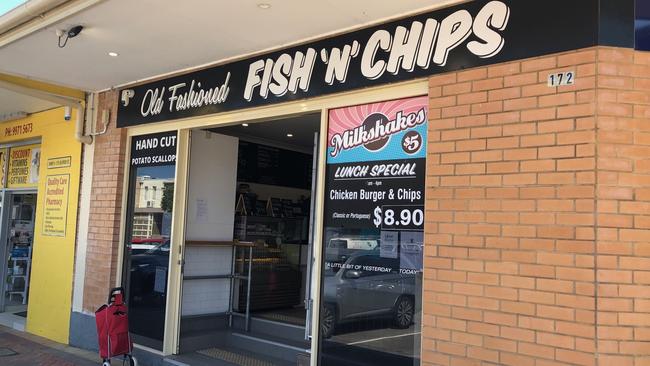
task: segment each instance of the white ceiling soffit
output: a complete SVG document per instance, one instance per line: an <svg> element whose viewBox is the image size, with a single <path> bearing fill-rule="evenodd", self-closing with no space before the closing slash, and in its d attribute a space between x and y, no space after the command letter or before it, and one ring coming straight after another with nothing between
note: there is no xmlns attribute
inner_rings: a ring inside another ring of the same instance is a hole
<svg viewBox="0 0 650 366"><path fill-rule="evenodd" d="M53 103L29 96L11 91L0 87L0 120L4 119L4 116L19 112L33 113L57 107L59 106Z"/></svg>
<svg viewBox="0 0 650 366"><path fill-rule="evenodd" d="M234 1L188 0L180 2L173 0L105 0L62 21L0 48L0 72L23 76L89 91L96 91L177 71L282 46L410 13L460 1L456 0L402 0L398 1L354 0L241 0ZM65 48L57 48L56 28L67 29L78 24L85 26L81 35L70 40ZM258 7L259 3L271 3L269 10ZM107 52L118 52L118 57L109 57Z"/></svg>
<svg viewBox="0 0 650 366"><path fill-rule="evenodd" d="M17 6L8 12L0 15L0 33L3 33L11 29L29 21L64 3L66 0L29 0Z"/></svg>

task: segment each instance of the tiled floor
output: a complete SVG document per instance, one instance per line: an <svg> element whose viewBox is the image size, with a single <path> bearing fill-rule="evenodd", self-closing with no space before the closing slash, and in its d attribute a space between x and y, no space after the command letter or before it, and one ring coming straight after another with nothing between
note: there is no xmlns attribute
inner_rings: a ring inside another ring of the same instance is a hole
<svg viewBox="0 0 650 366"><path fill-rule="evenodd" d="M4 326L20 331L25 331L25 326L26 318L16 315L10 312L0 313L0 326Z"/></svg>
<svg viewBox="0 0 650 366"><path fill-rule="evenodd" d="M49 341L39 337L19 332L0 325L0 365L23 366L94 366L101 365L101 361L98 356L93 353L77 349L64 345Z"/></svg>

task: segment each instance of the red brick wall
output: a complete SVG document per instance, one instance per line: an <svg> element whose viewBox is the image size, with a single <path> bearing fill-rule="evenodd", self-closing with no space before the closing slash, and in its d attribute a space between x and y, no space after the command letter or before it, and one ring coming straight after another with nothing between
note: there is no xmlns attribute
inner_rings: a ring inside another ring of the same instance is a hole
<svg viewBox="0 0 650 366"><path fill-rule="evenodd" d="M516 366L566 364L592 365L594 361L595 305L594 288L595 133L596 49L582 51L442 75L430 78L430 133L427 190L427 236L425 282L423 364L500 364ZM560 70L575 70L577 75L576 86L552 88L546 86L547 74Z"/></svg>
<svg viewBox="0 0 650 366"><path fill-rule="evenodd" d="M639 314L650 309L650 288L642 286L650 280L650 260L643 257L650 253L649 213L650 201L650 170L650 144L648 109L649 85L648 55L609 48L594 48L431 77L430 82L430 109L424 299L423 365L569 365L622 364L605 354L650 355L650 344L637 343L650 338L650 313ZM575 70L577 77L575 86L552 88L545 85L549 72Z"/></svg>
<svg viewBox="0 0 650 366"><path fill-rule="evenodd" d="M112 91L99 94L99 121L102 117L101 113L106 109L110 109L111 120L107 133L96 137L94 143L93 181L92 182L88 239L83 307L87 311L93 311L107 300L108 290L114 286L117 272L118 254L124 171L125 167L126 129L116 129L115 122L117 111L118 92Z"/></svg>

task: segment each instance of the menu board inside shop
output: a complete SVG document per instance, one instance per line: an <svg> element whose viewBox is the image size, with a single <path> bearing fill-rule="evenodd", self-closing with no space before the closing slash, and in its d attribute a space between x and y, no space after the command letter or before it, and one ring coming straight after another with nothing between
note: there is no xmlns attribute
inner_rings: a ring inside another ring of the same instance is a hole
<svg viewBox="0 0 650 366"><path fill-rule="evenodd" d="M38 185L41 155L41 149L40 144L35 144L33 145L28 145L13 147L9 149L9 163L7 181L7 188L34 188Z"/></svg>
<svg viewBox="0 0 650 366"><path fill-rule="evenodd" d="M257 183L277 186L290 187L304 189L311 189L312 169L312 155L300 152L240 140L238 151L238 163L237 178L239 182Z"/></svg>
<svg viewBox="0 0 650 366"><path fill-rule="evenodd" d="M325 270L349 269L354 256L369 255L376 256L378 265L368 267L368 271L391 273L414 274L422 271L426 145L428 102L426 96L329 110L329 115L325 210L324 224Z"/></svg>

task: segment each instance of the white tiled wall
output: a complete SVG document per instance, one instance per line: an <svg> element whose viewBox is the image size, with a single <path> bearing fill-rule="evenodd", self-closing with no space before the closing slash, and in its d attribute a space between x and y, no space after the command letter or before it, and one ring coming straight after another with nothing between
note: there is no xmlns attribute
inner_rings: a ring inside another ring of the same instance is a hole
<svg viewBox="0 0 650 366"><path fill-rule="evenodd" d="M230 283L228 279L209 279L207 280L200 280L184 281L183 287L182 316L218 313L227 311L229 307L229 299Z"/></svg>
<svg viewBox="0 0 650 366"><path fill-rule="evenodd" d="M232 249L228 247L208 247L190 246L186 248L184 274L186 276L193 276L216 275L230 274L232 255Z"/></svg>
<svg viewBox="0 0 650 366"><path fill-rule="evenodd" d="M190 171L186 233L186 240L221 241L233 240L238 144L238 139L228 136L200 131L192 133ZM230 279L183 280L182 316L225 312L229 309ZM232 249L227 247L217 247L185 246L184 276L224 275L230 273ZM202 208L199 202L206 206Z"/></svg>

